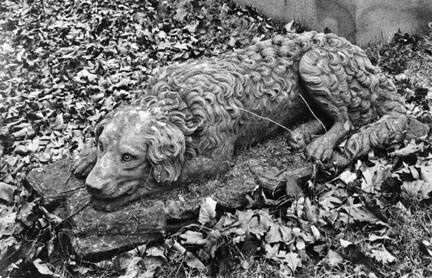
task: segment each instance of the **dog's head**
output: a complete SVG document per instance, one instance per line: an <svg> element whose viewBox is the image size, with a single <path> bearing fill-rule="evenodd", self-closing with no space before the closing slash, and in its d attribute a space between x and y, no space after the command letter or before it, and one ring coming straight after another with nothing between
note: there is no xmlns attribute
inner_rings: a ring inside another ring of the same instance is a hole
<svg viewBox="0 0 432 278"><path fill-rule="evenodd" d="M102 121L96 128L97 148L97 161L94 167L86 179L86 185L89 192L96 200L108 203L123 200L127 201L136 199L142 195L160 190L164 185L175 182L180 176L184 160L185 146L185 138L181 130L171 123L163 118L141 109L133 107L128 107L122 109L109 118Z"/></svg>

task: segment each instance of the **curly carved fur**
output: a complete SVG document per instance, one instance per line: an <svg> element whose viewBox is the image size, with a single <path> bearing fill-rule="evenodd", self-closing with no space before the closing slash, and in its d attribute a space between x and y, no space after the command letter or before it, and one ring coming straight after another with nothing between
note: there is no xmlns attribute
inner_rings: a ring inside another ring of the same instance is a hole
<svg viewBox="0 0 432 278"><path fill-rule="evenodd" d="M226 144L230 144L234 135L241 146L246 143L241 141L246 137L248 143L261 140L255 136L262 131L252 127L264 125L267 130L267 123L241 111L245 109L286 124L305 112L304 104L300 101L299 94L305 94L302 83L306 83L310 89L322 96L324 102L334 101L336 106L341 106L348 111L350 122L357 128L375 120L379 117L392 111L405 112L402 100L395 94L396 90L394 86L377 67L373 66L362 49L333 34L310 33L277 36L271 40L260 42L250 47L210 59L194 61L164 68L149 81L148 89L134 104L150 111L155 110L154 115L162 113L166 121L173 123L184 133L186 142L186 152L191 157L217 149ZM311 54L307 58L313 66L302 68L303 74L299 74L300 61L309 50ZM336 99L332 94L339 94ZM242 130L247 125L252 126Z"/></svg>
<svg viewBox="0 0 432 278"><path fill-rule="evenodd" d="M162 184L186 181L200 176L219 172L236 147L254 144L278 130L276 125L243 111L247 110L285 125L290 125L306 118L310 113L302 98L304 98L332 120L333 124L328 132L309 146L311 156L320 159L327 158L335 144L351 130L372 122L385 114L397 112L405 113L403 102L395 93L395 87L377 67L373 66L363 51L343 38L330 34L310 32L301 34L290 34L259 42L249 47L215 57L192 61L163 68L148 82L146 91L137 97L131 106L113 114L111 121L121 114L127 119L129 113L149 113L141 120L147 123L138 137L147 147L147 159L150 165L154 182ZM137 127L135 121L133 126L126 124L117 132L124 134ZM365 152L351 144L350 156Z"/></svg>

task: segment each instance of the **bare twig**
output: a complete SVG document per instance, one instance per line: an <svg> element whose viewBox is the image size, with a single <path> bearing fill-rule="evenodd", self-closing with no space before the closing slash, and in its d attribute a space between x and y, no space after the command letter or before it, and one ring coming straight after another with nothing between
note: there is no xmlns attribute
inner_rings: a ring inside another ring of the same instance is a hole
<svg viewBox="0 0 432 278"><path fill-rule="evenodd" d="M255 116L261 119L266 120L276 125L293 134L293 131L279 123L267 117L264 117L259 115L255 113L239 107L239 109L250 114Z"/></svg>
<svg viewBox="0 0 432 278"><path fill-rule="evenodd" d="M325 132L327 132L327 130L325 126L322 122L315 114L309 105L301 94L299 94L300 97L306 105L309 110L313 116L322 126Z"/></svg>

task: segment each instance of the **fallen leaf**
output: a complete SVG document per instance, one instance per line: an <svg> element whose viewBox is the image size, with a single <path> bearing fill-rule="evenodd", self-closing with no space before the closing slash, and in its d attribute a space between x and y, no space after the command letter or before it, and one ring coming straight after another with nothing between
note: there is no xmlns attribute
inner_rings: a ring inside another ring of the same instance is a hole
<svg viewBox="0 0 432 278"><path fill-rule="evenodd" d="M343 258L336 252L330 249L328 252L327 257L328 261L331 266L336 266L343 262Z"/></svg>
<svg viewBox="0 0 432 278"><path fill-rule="evenodd" d="M206 271L207 269L205 265L193 254L191 252L187 251L184 259L185 263L191 268L196 269L202 271Z"/></svg>
<svg viewBox="0 0 432 278"><path fill-rule="evenodd" d="M313 225L311 225L311 228L312 234L315 240L316 241L320 240L321 236L320 232L317 227L316 227Z"/></svg>
<svg viewBox="0 0 432 278"><path fill-rule="evenodd" d="M397 259L392 254L388 252L384 246L380 246L382 247L379 249L375 249L371 251L372 255L372 257L376 259L377 261L382 263L385 264L395 262Z"/></svg>
<svg viewBox="0 0 432 278"><path fill-rule="evenodd" d="M179 236L182 240L181 239L181 244L202 245L206 244L202 233L188 230Z"/></svg>
<svg viewBox="0 0 432 278"><path fill-rule="evenodd" d="M417 152L422 151L423 151L424 147L424 143L422 142L418 144L413 140L411 140L406 146L400 149L394 151L389 154L391 156L395 156L404 157Z"/></svg>
<svg viewBox="0 0 432 278"><path fill-rule="evenodd" d="M387 178L391 176L391 170L392 166L390 165L385 165L377 161L375 165L371 167L362 167L362 174L363 180L362 178L361 188L364 192L371 193L375 192Z"/></svg>
<svg viewBox="0 0 432 278"><path fill-rule="evenodd" d="M82 70L78 72L74 78L75 81L77 82L84 83L91 82L91 83L95 82L98 77L96 74L91 73L86 69L82 69Z"/></svg>
<svg viewBox="0 0 432 278"><path fill-rule="evenodd" d="M122 266L125 267L125 274L124 274L118 277L120 278L138 278L141 272L141 269L140 264L143 260L144 259L138 256L133 256L131 257L126 259L122 261Z"/></svg>
<svg viewBox="0 0 432 278"><path fill-rule="evenodd" d="M391 238L389 236L385 235L381 236L373 234L370 234L368 238L368 241L373 242L378 241L391 240Z"/></svg>
<svg viewBox="0 0 432 278"><path fill-rule="evenodd" d="M21 205L16 216L16 219L28 227L32 226L35 220L36 220L36 216L33 212L34 208L36 207L35 203L31 202L25 202L25 203Z"/></svg>
<svg viewBox="0 0 432 278"><path fill-rule="evenodd" d="M350 241L342 239L340 239L340 241L341 247L345 248L351 245L352 245L354 244Z"/></svg>
<svg viewBox="0 0 432 278"><path fill-rule="evenodd" d="M50 269L50 265L48 263L44 262L39 258L33 260L33 264L36 268L40 274L45 275L49 275L55 277L59 277L59 275L57 275Z"/></svg>
<svg viewBox="0 0 432 278"><path fill-rule="evenodd" d="M301 266L301 260L298 254L297 253L289 252L291 253L287 253L285 258L285 262L287 262L289 267L292 271L294 274L297 268L297 267Z"/></svg>
<svg viewBox="0 0 432 278"><path fill-rule="evenodd" d="M16 225L16 212L14 212L12 207L8 207L0 205L0 238L3 236L8 236L14 234Z"/></svg>
<svg viewBox="0 0 432 278"><path fill-rule="evenodd" d="M432 241L423 240L417 243L419 244L419 249L427 256L432 257Z"/></svg>
<svg viewBox="0 0 432 278"><path fill-rule="evenodd" d="M345 216L343 219L347 224L355 222L364 222L369 223L375 225L386 225L385 223L381 221L378 217L366 208L362 206L356 205L352 205L354 206L344 206L344 211L345 209L346 214L342 214ZM341 214L341 218L342 220L342 216Z"/></svg>
<svg viewBox="0 0 432 278"><path fill-rule="evenodd" d="M2 182L0 182L0 199L4 201L9 204L13 202L13 194L16 189L16 187L12 185Z"/></svg>
<svg viewBox="0 0 432 278"><path fill-rule="evenodd" d="M149 248L148 248L145 253L147 257L148 256L155 257L159 257L163 259L166 259L164 249L162 246L154 246Z"/></svg>
<svg viewBox="0 0 432 278"><path fill-rule="evenodd" d="M422 180L417 180L409 182L404 182L402 185L402 189L409 194L416 197L418 196L422 198L423 199L428 199L430 198L430 194L432 191L432 184L428 182L426 182Z"/></svg>
<svg viewBox="0 0 432 278"><path fill-rule="evenodd" d="M311 221L313 223L317 223L317 222L319 218L319 210L317 206L313 205L308 197L305 198L304 207L304 212L307 220Z"/></svg>
<svg viewBox="0 0 432 278"><path fill-rule="evenodd" d="M420 176L421 180L422 180L430 184L432 184L432 165L424 165L420 166Z"/></svg>
<svg viewBox="0 0 432 278"><path fill-rule="evenodd" d="M215 220L216 216L216 208L217 202L210 197L207 197L202 200L200 207L198 219L198 222L202 224L203 225L210 223L211 223Z"/></svg>
<svg viewBox="0 0 432 278"><path fill-rule="evenodd" d="M346 184L348 184L355 181L357 178L357 174L352 172L348 170L346 170L340 174L337 178Z"/></svg>

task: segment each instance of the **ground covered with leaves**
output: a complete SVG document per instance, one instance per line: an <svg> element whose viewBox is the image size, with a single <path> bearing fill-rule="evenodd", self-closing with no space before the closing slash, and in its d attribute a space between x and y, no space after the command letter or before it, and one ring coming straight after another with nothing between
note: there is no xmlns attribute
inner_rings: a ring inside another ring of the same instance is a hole
<svg viewBox="0 0 432 278"><path fill-rule="evenodd" d="M265 19L250 9L241 9L226 1L86 0L3 0L0 4L0 277L119 277L204 277L208 276L257 277L432 277L432 211L431 207L432 177L432 149L427 137L410 141L387 150L378 150L338 174L321 172L302 186L303 194L266 199L264 208L253 208L231 212L215 218L212 200L203 201L200 221L206 225L191 225L166 238L165 242L139 246L134 250L110 260L97 263L83 262L73 256L60 256L57 230L60 221L41 203L37 195L25 185L25 177L29 170L67 156L73 156L86 143L92 143L93 127L106 113L139 93L148 77L156 67L204 56L212 56L288 31L302 31L298 24L280 25ZM396 34L392 42L372 45L367 50L373 62L380 65L393 79L402 95L406 97L408 110L426 120L432 98L432 35L428 33L416 36ZM284 139L280 138L266 143L270 148Z"/></svg>

